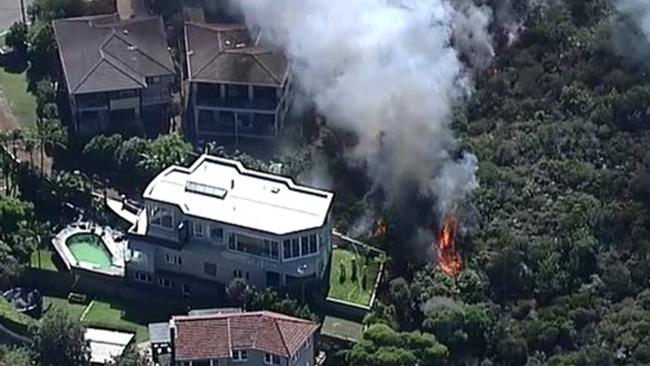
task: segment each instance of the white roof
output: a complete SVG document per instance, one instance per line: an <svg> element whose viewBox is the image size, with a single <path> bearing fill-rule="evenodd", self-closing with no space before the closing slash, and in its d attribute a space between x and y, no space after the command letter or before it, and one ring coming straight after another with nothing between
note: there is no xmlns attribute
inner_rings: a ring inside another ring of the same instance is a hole
<svg viewBox="0 0 650 366"><path fill-rule="evenodd" d="M86 328L85 339L89 342L91 353L91 363L96 364L106 364L114 359L114 357L122 355L125 349L134 337L134 334L93 328Z"/></svg>
<svg viewBox="0 0 650 366"><path fill-rule="evenodd" d="M176 205L184 214L195 217L280 235L322 227L326 220L333 198L333 193L295 184L290 178L249 170L237 161L206 155L202 155L190 168L172 166L160 173L146 188L143 197L150 200Z"/></svg>

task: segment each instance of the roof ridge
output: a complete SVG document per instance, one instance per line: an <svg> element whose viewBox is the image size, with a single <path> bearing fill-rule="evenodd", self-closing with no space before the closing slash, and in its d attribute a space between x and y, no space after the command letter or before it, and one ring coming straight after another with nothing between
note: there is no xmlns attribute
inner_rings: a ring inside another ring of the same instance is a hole
<svg viewBox="0 0 650 366"><path fill-rule="evenodd" d="M112 58L117 61L121 63L126 67L130 69L130 67L122 62L114 56L109 52L107 55L111 57L106 57L102 59L104 60L118 71L142 86L146 86L146 80L144 83L140 80L138 80L114 63L110 58Z"/></svg>
<svg viewBox="0 0 650 366"><path fill-rule="evenodd" d="M74 94L80 87L90 76L99 66L105 59L104 59L103 55L100 54L100 58L99 59L86 73L77 84L74 88L73 92L70 94Z"/></svg>
<svg viewBox="0 0 650 366"><path fill-rule="evenodd" d="M115 36L124 42L130 45L135 45L135 51L162 67L164 69L173 73L176 71L172 70L171 70L154 58L152 57L147 53L142 51L142 47L138 44L135 44L138 42L130 42L132 41L126 39L119 34L120 33L115 33ZM129 67L132 70L137 73L137 71L127 64L123 62L125 66ZM114 58L118 59L119 58L113 55Z"/></svg>
<svg viewBox="0 0 650 366"><path fill-rule="evenodd" d="M226 318L227 329L228 345L228 351L231 358L233 356L232 341L231 331L230 322L230 318Z"/></svg>
<svg viewBox="0 0 650 366"><path fill-rule="evenodd" d="M256 61L264 70L267 74L268 74L279 84L283 83L282 82L277 75L274 75L272 71L260 60L257 54L251 54L251 55Z"/></svg>
<svg viewBox="0 0 650 366"><path fill-rule="evenodd" d="M284 347L286 351L289 356L292 356L292 353L287 344L287 342L285 339L284 333L283 333L278 321L281 319L275 318L274 317L273 322L277 328L279 335L280 333L280 338Z"/></svg>

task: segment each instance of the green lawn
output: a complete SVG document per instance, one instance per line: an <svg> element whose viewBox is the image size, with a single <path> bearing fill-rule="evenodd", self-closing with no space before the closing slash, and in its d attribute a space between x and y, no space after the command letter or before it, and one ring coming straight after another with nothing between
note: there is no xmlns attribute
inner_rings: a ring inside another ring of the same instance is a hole
<svg viewBox="0 0 650 366"><path fill-rule="evenodd" d="M73 304L69 302L66 298L61 298L48 296L44 296L44 300L43 307L45 311L56 307L63 308L69 312L70 316L76 319L80 319L83 313L87 306L82 304Z"/></svg>
<svg viewBox="0 0 650 366"><path fill-rule="evenodd" d="M36 120L36 101L34 96L27 92L27 84L25 72L18 74L9 72L0 67L0 87L10 109L20 127L27 128L34 128Z"/></svg>
<svg viewBox="0 0 650 366"><path fill-rule="evenodd" d="M52 271L56 271L58 270L56 266L53 261L53 253L48 250L38 250L33 252L31 258L31 266L34 268L39 268L39 256L40 258L40 269Z"/></svg>
<svg viewBox="0 0 650 366"><path fill-rule="evenodd" d="M380 263L379 259L369 259L366 265L366 257L345 249L335 248L332 254L332 262L330 274L330 288L328 297L364 306L368 306L371 300L374 284L379 271ZM354 258L357 269L357 274L356 279L352 280L352 265ZM365 281L365 286L361 285L364 279L364 267L366 272ZM342 270L345 275L341 276Z"/></svg>

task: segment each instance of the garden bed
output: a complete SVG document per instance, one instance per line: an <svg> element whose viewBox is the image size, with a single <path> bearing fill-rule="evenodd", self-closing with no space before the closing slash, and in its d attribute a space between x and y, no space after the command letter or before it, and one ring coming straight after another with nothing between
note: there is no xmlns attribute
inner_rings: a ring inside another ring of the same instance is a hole
<svg viewBox="0 0 650 366"><path fill-rule="evenodd" d="M379 257L374 257L352 249L338 247L333 249L331 263L329 285L329 290L327 300L348 304L370 310L374 297L375 289L378 277L382 269L382 259Z"/></svg>

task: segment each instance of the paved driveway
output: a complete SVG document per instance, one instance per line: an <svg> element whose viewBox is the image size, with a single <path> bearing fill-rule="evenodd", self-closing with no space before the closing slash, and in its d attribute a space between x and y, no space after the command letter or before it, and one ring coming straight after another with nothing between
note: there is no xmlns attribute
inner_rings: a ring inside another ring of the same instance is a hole
<svg viewBox="0 0 650 366"><path fill-rule="evenodd" d="M0 32L7 30L16 20L21 20L20 7L20 0L0 0ZM32 0L24 0L26 9L28 5L32 3Z"/></svg>

